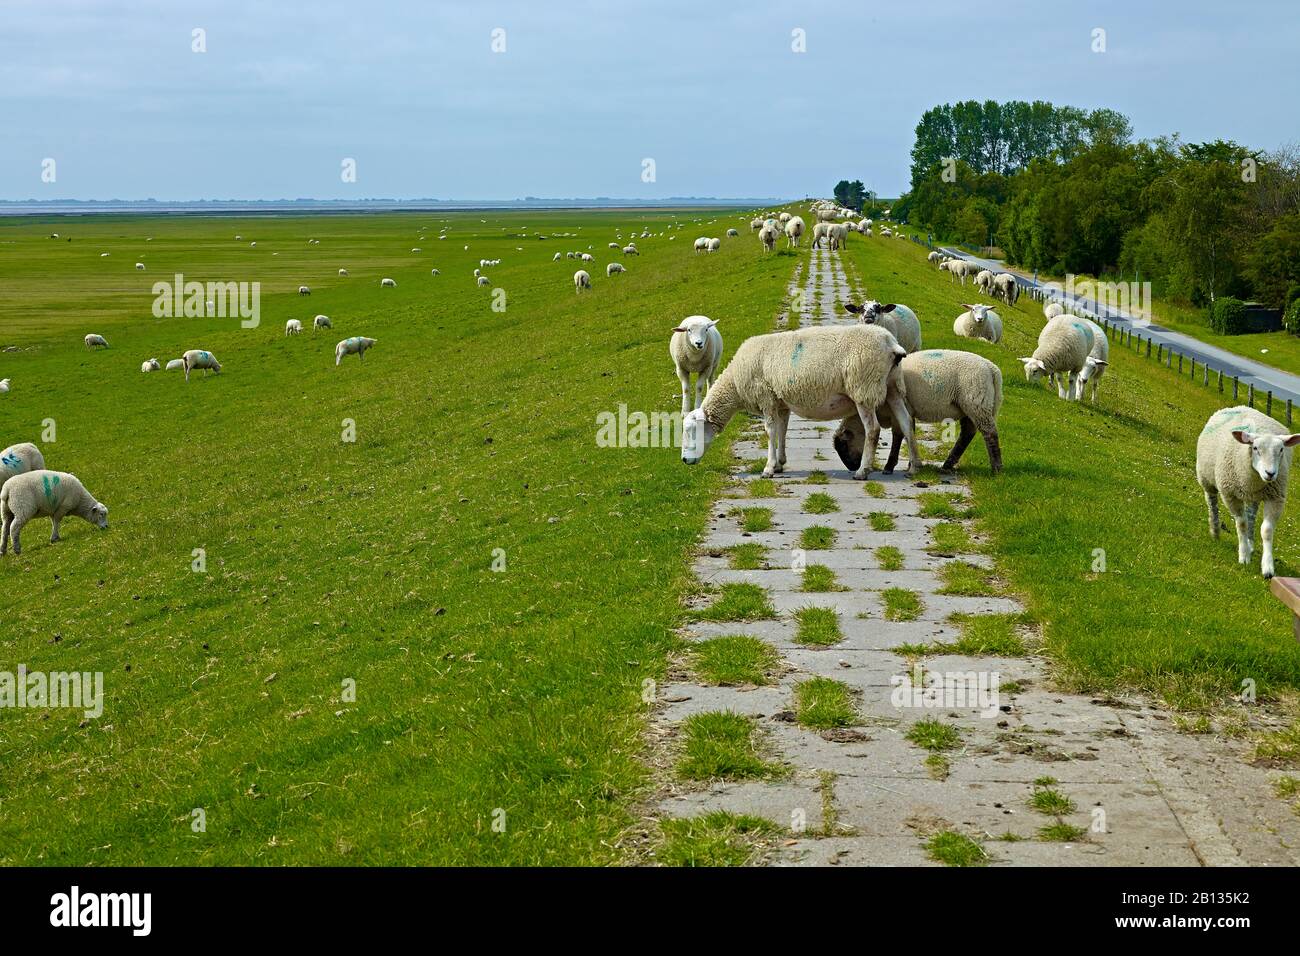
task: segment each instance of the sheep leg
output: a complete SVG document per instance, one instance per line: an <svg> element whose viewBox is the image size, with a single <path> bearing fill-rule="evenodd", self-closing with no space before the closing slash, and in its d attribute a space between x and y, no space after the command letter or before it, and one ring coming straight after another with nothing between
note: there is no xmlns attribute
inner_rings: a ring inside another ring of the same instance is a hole
<svg viewBox="0 0 1300 956"><path fill-rule="evenodd" d="M909 455L908 475L914 475L921 462L921 456L916 437L911 414L902 396L891 390L887 397L887 403L894 420L894 429L899 432L907 439Z"/></svg>
<svg viewBox="0 0 1300 956"><path fill-rule="evenodd" d="M1213 539L1218 539L1220 535L1220 527L1217 489L1213 487L1205 487L1203 489L1208 509L1208 517L1210 533Z"/></svg>
<svg viewBox="0 0 1300 956"><path fill-rule="evenodd" d="M1002 461L999 438L995 425L982 432L990 462L991 473L995 475L1002 471Z"/></svg>
<svg viewBox="0 0 1300 956"><path fill-rule="evenodd" d="M52 532L50 541L52 545L60 540L59 531L59 526L61 517L56 515L57 516L52 516Z"/></svg>
<svg viewBox="0 0 1300 956"><path fill-rule="evenodd" d="M688 373L679 372L678 375L681 386L681 410L683 415L688 414L692 409L689 392L690 386Z"/></svg>
<svg viewBox="0 0 1300 956"><path fill-rule="evenodd" d="M1262 550L1261 571L1264 579L1271 579L1274 575L1273 543L1274 539L1274 527L1282 511L1282 502L1271 500L1263 503L1263 519L1261 525L1261 534Z"/></svg>
<svg viewBox="0 0 1300 956"><path fill-rule="evenodd" d="M958 438L944 463L941 467L941 471L948 472L953 470L976 433L975 425L969 417L963 416L960 421L960 429Z"/></svg>
<svg viewBox="0 0 1300 956"><path fill-rule="evenodd" d="M697 372L694 388L694 408L700 408L703 398L706 393L703 387L705 382L704 374Z"/></svg>
<svg viewBox="0 0 1300 956"><path fill-rule="evenodd" d="M1225 497L1224 502L1234 521L1237 536L1239 564L1245 565L1249 563L1253 549L1253 542L1247 526L1246 511L1243 502Z"/></svg>
<svg viewBox="0 0 1300 956"><path fill-rule="evenodd" d="M1069 371L1061 372L1057 386L1059 398L1068 400L1073 390L1073 386Z"/></svg>
<svg viewBox="0 0 1300 956"><path fill-rule="evenodd" d="M762 477L771 478L775 474L777 465L778 440L777 433L777 417L774 411L764 412L764 424L768 439L768 452L766 464L762 472Z"/></svg>
<svg viewBox="0 0 1300 956"><path fill-rule="evenodd" d="M20 521L16 514L11 513L9 517L8 528L9 536L12 546L14 555L18 555L21 553L20 534L26 520Z"/></svg>
<svg viewBox="0 0 1300 956"><path fill-rule="evenodd" d="M1252 546L1255 539L1256 519L1259 506L1259 502L1252 502L1245 505L1245 514L1247 522L1248 538L1251 542Z"/></svg>
<svg viewBox="0 0 1300 956"><path fill-rule="evenodd" d="M891 429L891 444L889 453L883 473L890 474L895 470L900 455L902 443L902 434L896 427Z"/></svg>
<svg viewBox="0 0 1300 956"><path fill-rule="evenodd" d="M787 406L778 411L779 444L778 465L778 472L783 472L787 461L787 432L791 412Z"/></svg>
<svg viewBox="0 0 1300 956"><path fill-rule="evenodd" d="M13 519L13 513L9 510L7 506L3 506L3 515L0 515L0 555L6 554L7 549L11 523Z"/></svg>
<svg viewBox="0 0 1300 956"><path fill-rule="evenodd" d="M864 429L864 435L868 436L879 433L879 423L874 409L857 402L856 408ZM874 466L875 458L875 449L874 444L864 445L862 462L859 468L852 476L857 480L866 480Z"/></svg>

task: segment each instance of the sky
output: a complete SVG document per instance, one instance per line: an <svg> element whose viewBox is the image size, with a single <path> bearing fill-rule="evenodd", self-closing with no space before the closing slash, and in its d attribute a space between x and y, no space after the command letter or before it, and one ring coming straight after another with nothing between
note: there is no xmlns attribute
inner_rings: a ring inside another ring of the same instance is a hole
<svg viewBox="0 0 1300 956"><path fill-rule="evenodd" d="M963 99L1042 99L1089 109L1105 105L1129 115L1139 138L1178 132L1188 141L1224 138L1266 150L1300 139L1300 17L1295 0L1069 2L1009 0L988 6L942 0L801 0L440 2L436 0L0 0L0 199L289 199L597 197L782 197L829 194L838 179L860 179L881 197L905 191L913 129L926 108ZM1105 52L1094 52L1096 29L1105 30ZM355 161L355 182L342 179L347 159ZM194 52L199 29L207 51Z"/></svg>

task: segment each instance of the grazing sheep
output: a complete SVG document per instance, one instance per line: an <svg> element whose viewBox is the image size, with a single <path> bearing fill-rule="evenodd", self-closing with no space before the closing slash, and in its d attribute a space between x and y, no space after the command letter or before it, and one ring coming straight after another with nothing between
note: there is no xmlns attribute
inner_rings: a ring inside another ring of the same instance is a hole
<svg viewBox="0 0 1300 956"><path fill-rule="evenodd" d="M180 358L177 359L169 360L164 368L168 371L179 370L184 369L184 360Z"/></svg>
<svg viewBox="0 0 1300 956"><path fill-rule="evenodd" d="M1049 321L1066 313L1065 310L1061 304L1055 301L1050 301L1044 307L1044 312L1045 318Z"/></svg>
<svg viewBox="0 0 1300 956"><path fill-rule="evenodd" d="M150 372L160 370L161 366L159 361L156 357L148 360L142 363L141 370L143 372Z"/></svg>
<svg viewBox="0 0 1300 956"><path fill-rule="evenodd" d="M4 449L0 454L0 485L15 475L46 468L42 454L34 443L19 443Z"/></svg>
<svg viewBox="0 0 1300 956"><path fill-rule="evenodd" d="M1003 272L998 274L994 278L993 290L992 295L1003 300L1009 306L1015 306L1020 294L1020 286L1015 277L1012 273Z"/></svg>
<svg viewBox="0 0 1300 956"><path fill-rule="evenodd" d="M375 345L377 340L373 338L361 337L351 337L337 343L335 351L337 368L340 364L342 359L347 354L357 354L360 360L364 361L364 352Z"/></svg>
<svg viewBox="0 0 1300 956"><path fill-rule="evenodd" d="M298 288L298 294L303 295L310 295L312 290L307 286L303 285Z"/></svg>
<svg viewBox="0 0 1300 956"><path fill-rule="evenodd" d="M607 277L612 276L613 274L626 272L624 266L620 263L615 262L608 264L606 269Z"/></svg>
<svg viewBox="0 0 1300 956"><path fill-rule="evenodd" d="M0 380L0 394L8 394L11 388L11 379L7 378Z"/></svg>
<svg viewBox="0 0 1300 956"><path fill-rule="evenodd" d="M108 348L108 344L106 340L102 335L94 334L89 334L85 336L84 341L87 348L93 348L97 347Z"/></svg>
<svg viewBox="0 0 1300 956"><path fill-rule="evenodd" d="M429 271L432 276L437 276L441 274L439 269L434 268Z"/></svg>
<svg viewBox="0 0 1300 956"><path fill-rule="evenodd" d="M906 353L889 332L878 326L857 324L845 326L820 326L751 337L745 341L711 388L703 404L686 415L683 425L683 462L697 464L715 437L738 411L762 414L768 435L768 459L762 474L768 478L785 467L785 432L792 412L806 419L825 421L841 419L856 409L867 432L876 427L876 408L887 403L908 442L912 455L911 470L919 457L896 366ZM863 461L854 478L864 480L874 462Z"/></svg>
<svg viewBox="0 0 1300 956"><path fill-rule="evenodd" d="M580 293L584 289L591 289L591 279L589 273L584 270L578 270L574 275L573 279L575 287L575 291Z"/></svg>
<svg viewBox="0 0 1300 956"><path fill-rule="evenodd" d="M848 312L858 315L862 324L876 324L888 330L909 354L921 349L921 331L919 321L914 311L904 305L891 303L883 304L875 300L867 300L861 306L848 302L844 303L844 307Z"/></svg>
<svg viewBox="0 0 1300 956"><path fill-rule="evenodd" d="M634 243L629 243L627 246L623 247L622 252L626 255L640 255L639 251Z"/></svg>
<svg viewBox="0 0 1300 956"><path fill-rule="evenodd" d="M1274 575L1273 543L1275 526L1282 513L1285 502L1293 447L1300 441L1300 434L1290 434L1272 417L1247 406L1237 406L1220 410L1210 417L1199 436L1197 445L1196 474L1206 499L1211 537L1219 538L1218 497L1222 498L1236 526L1239 564L1248 565L1253 551L1255 519L1262 503L1264 515L1260 531L1262 545L1261 572L1266 580Z"/></svg>
<svg viewBox="0 0 1300 956"><path fill-rule="evenodd" d="M927 261L934 264L939 265L943 262L944 259L943 254L937 251L931 251L927 256Z"/></svg>
<svg viewBox="0 0 1300 956"><path fill-rule="evenodd" d="M764 252L770 252L775 250L778 237L778 233L775 227L766 223L759 232L759 236Z"/></svg>
<svg viewBox="0 0 1300 956"><path fill-rule="evenodd" d="M781 224L787 223L792 217L790 213L784 211L779 214L778 219Z"/></svg>
<svg viewBox="0 0 1300 956"><path fill-rule="evenodd" d="M764 224L764 220L761 218L755 218L750 221L751 231L756 231L762 228Z"/></svg>
<svg viewBox="0 0 1300 956"><path fill-rule="evenodd" d="M996 420L1002 403L1002 374L997 365L977 354L953 350L927 350L908 355L900 364L907 406L914 422L940 422L954 420L960 422L960 433L956 443L942 466L943 471L953 470L977 431L983 435L992 473L997 474L1003 469ZM879 431L865 437L857 416L851 415L844 419L834 437L833 444L843 463L851 470L859 469L865 442L875 447ZM902 434L893 427L888 407L877 408L878 427L890 427L893 433L890 453L884 471L891 474L898 462L902 441Z"/></svg>
<svg viewBox="0 0 1300 956"><path fill-rule="evenodd" d="M714 252L719 251L721 246L721 239L715 237L708 240L708 252Z"/></svg>
<svg viewBox="0 0 1300 956"><path fill-rule="evenodd" d="M980 270L975 264L959 258L951 258L941 263L940 268L948 270L954 282L959 278L964 287L967 275L973 275Z"/></svg>
<svg viewBox="0 0 1300 956"><path fill-rule="evenodd" d="M332 328L332 322L328 316L322 314L314 316L313 325L314 330L328 328Z"/></svg>
<svg viewBox="0 0 1300 956"><path fill-rule="evenodd" d="M805 230L805 224L803 218L796 216L792 216L786 221L784 229L788 246L798 248L800 240Z"/></svg>
<svg viewBox="0 0 1300 956"><path fill-rule="evenodd" d="M994 311L992 306L963 304L964 311L955 321L953 327L954 334L963 337L987 340L995 344L1000 341L1002 333L1002 322L1000 316Z"/></svg>
<svg viewBox="0 0 1300 956"><path fill-rule="evenodd" d="M991 296L994 280L994 275L990 270L982 269L974 276L974 283L977 288L986 295Z"/></svg>
<svg viewBox="0 0 1300 956"><path fill-rule="evenodd" d="M820 221L814 225L812 234L813 238L813 247L818 248L823 239L829 240L829 231L832 224L824 221Z"/></svg>
<svg viewBox="0 0 1300 956"><path fill-rule="evenodd" d="M1072 376L1077 378L1092 353L1095 337L1089 321L1070 315L1061 315L1049 321L1040 333L1037 347L1032 357L1021 357L1028 382L1033 382L1043 375L1049 375L1057 387L1059 398L1071 399L1076 388L1072 383Z"/></svg>
<svg viewBox="0 0 1300 956"><path fill-rule="evenodd" d="M893 231L888 227L883 227L880 231L882 238L888 238L893 236Z"/></svg>
<svg viewBox="0 0 1300 956"><path fill-rule="evenodd" d="M580 257L581 261L588 262L594 262L594 256L589 253L582 253Z"/></svg>
<svg viewBox="0 0 1300 956"><path fill-rule="evenodd" d="M395 288L396 284L395 280L386 277L381 279L381 287Z"/></svg>
<svg viewBox="0 0 1300 956"><path fill-rule="evenodd" d="M476 285L479 287L486 287L491 285L490 280L485 276L479 276L476 281Z"/></svg>
<svg viewBox="0 0 1300 956"><path fill-rule="evenodd" d="M286 321L285 332L285 336L300 334L302 330L301 322L297 319L290 319Z"/></svg>
<svg viewBox="0 0 1300 956"><path fill-rule="evenodd" d="M338 275L342 277L347 277L349 274L348 270L344 268L338 269Z"/></svg>
<svg viewBox="0 0 1300 956"><path fill-rule="evenodd" d="M618 250L621 248L618 242L608 242L608 248Z"/></svg>
<svg viewBox="0 0 1300 956"><path fill-rule="evenodd" d="M672 330L670 341L670 356L674 362L681 387L683 415L699 407L717 374L723 354L723 338L716 328L717 320L711 320L705 316L695 315L687 318ZM697 376L694 389L694 406L690 400L690 377L693 372Z"/></svg>
<svg viewBox="0 0 1300 956"><path fill-rule="evenodd" d="M203 350L188 350L182 356L186 382L188 382L191 370L202 369L205 377L209 369L220 373L221 365L210 352Z"/></svg>
<svg viewBox="0 0 1300 956"><path fill-rule="evenodd" d="M51 518L53 526L51 545L59 540L59 526L62 519L70 514L80 517L102 529L108 529L108 507L89 494L79 480L72 474L41 469L27 472L8 479L0 490L0 519L3 525L0 535L0 556L7 552L8 543L12 542L14 554L21 554L20 534L23 528L34 516L47 516Z"/></svg>
<svg viewBox="0 0 1300 956"><path fill-rule="evenodd" d="M145 271L145 266L142 262L138 262L134 264L137 271Z"/></svg>
<svg viewBox="0 0 1300 956"><path fill-rule="evenodd" d="M1093 332L1093 344L1088 357L1075 379L1075 399L1082 402L1085 386L1091 383L1091 399L1095 404L1098 384L1108 366L1109 342L1104 330L1098 324L1087 319L1081 319Z"/></svg>
<svg viewBox="0 0 1300 956"><path fill-rule="evenodd" d="M738 230L732 228L726 229L726 237L736 237L739 235Z"/></svg>
<svg viewBox="0 0 1300 956"><path fill-rule="evenodd" d="M561 253L556 252L553 257L553 261L559 261L563 258Z"/></svg>

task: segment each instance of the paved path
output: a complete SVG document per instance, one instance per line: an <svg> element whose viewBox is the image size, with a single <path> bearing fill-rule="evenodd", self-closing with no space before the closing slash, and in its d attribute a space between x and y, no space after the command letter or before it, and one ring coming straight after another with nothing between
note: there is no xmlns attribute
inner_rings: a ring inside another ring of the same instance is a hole
<svg viewBox="0 0 1300 956"><path fill-rule="evenodd" d="M718 809L767 817L785 832L757 843L755 862L784 865L932 863L924 844L937 832L955 831L980 843L993 865L1259 865L1300 863L1300 820L1270 792L1275 773L1245 765L1240 741L1176 733L1173 718L1141 701L1104 701L1054 691L1041 657L976 657L939 652L921 658L928 675L956 675L953 687L971 690L984 677L999 693L991 714L950 695L939 707L895 706L895 683L908 678L911 662L896 650L903 645L958 641L962 632L949 615L1013 614L1021 608L1013 598L943 595L940 569L957 560L988 568L987 556L936 553L932 536L939 519L921 517L921 495L938 491L968 497L970 492L954 478L929 488L899 473L873 476L884 488L884 497L873 497L839 465L826 424L791 418L788 461L777 498L745 498L745 485L757 477L736 466L736 486L717 504L694 571L708 586L747 581L765 588L780 619L750 623L697 623L682 633L692 643L732 634L754 635L779 652L780 675L773 684L755 687L708 687L687 677L660 689L653 736L671 753L682 720L700 712L729 711L753 717L769 757L790 767L788 776L774 781L684 783L668 771L654 804L658 816L690 817ZM795 687L812 676L831 678L849 687L859 716L855 726L819 731L802 727L793 716ZM837 254L815 250L800 288L810 293L788 322L843 321L836 309L850 287ZM803 552L806 562L831 568L844 591L805 593L802 573L793 570L800 531L811 525L831 526L838 534L833 548ZM1036 782L1048 776L1073 806L1058 819L1087 833L1069 843L1042 840L1039 830L1059 820L1029 807ZM844 639L829 648L801 646L791 612L806 605L836 609ZM961 741L947 755L948 771L926 764L929 753L906 739L909 729L927 717L958 729ZM924 609L914 621L886 621L881 592L890 587L918 593ZM758 542L770 549L761 570L731 570L724 548ZM771 507L775 519L769 531L745 534L728 512L735 506ZM807 514L803 503L816 491L829 494L840 507L832 514ZM748 462L763 455L754 430L734 448L738 459ZM874 549L895 546L903 555L902 569L884 571ZM873 531L867 515L876 511L893 516L895 530ZM814 469L828 474L827 484L803 483Z"/></svg>
<svg viewBox="0 0 1300 956"><path fill-rule="evenodd" d="M1259 396L1272 390L1275 398L1300 404L1300 377L1255 360L1249 359L1197 339L1134 316L1127 312L1100 304L1093 298L1070 296L1069 300L1123 328L1132 327L1144 337L1193 359L1213 371L1220 371L1228 378L1240 376L1243 397L1247 386L1253 384ZM974 262L990 270L1011 272L1025 291L1036 287L1033 279L1018 271L1010 269L999 260L983 259L957 248L940 246L939 251ZM1062 292L1057 298L1064 303L1068 297Z"/></svg>

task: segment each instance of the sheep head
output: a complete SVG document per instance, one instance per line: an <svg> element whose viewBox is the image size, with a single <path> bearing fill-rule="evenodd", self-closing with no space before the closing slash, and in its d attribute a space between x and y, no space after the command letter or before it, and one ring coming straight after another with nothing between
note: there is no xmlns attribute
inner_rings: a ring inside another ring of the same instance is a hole
<svg viewBox="0 0 1300 956"><path fill-rule="evenodd" d="M701 460L708 448L721 429L708 419L702 406L688 413L683 419L682 448L682 461L690 466L696 464Z"/></svg>
<svg viewBox="0 0 1300 956"><path fill-rule="evenodd" d="M1278 476L1285 451L1300 442L1300 434L1281 435L1267 434L1255 435L1245 429L1236 429L1231 433L1236 440L1250 448L1251 467L1265 483L1271 482Z"/></svg>

